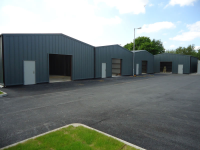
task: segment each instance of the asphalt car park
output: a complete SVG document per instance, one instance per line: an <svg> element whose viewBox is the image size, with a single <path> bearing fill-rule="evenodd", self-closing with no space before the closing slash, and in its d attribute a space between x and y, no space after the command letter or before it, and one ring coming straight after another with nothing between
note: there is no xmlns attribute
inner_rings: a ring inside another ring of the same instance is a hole
<svg viewBox="0 0 200 150"><path fill-rule="evenodd" d="M84 80L58 83L49 83L26 86L19 86L3 88L2 90L8 93L7 97L0 98L0 148L25 139L54 129L72 123L81 123L97 129L117 137L146 149L174 149L178 150L187 149L198 149L200 145L199 141L200 137L200 97L199 93L200 89L200 76L196 75L159 74L150 75L149 74L136 77L125 76L113 78Z"/></svg>

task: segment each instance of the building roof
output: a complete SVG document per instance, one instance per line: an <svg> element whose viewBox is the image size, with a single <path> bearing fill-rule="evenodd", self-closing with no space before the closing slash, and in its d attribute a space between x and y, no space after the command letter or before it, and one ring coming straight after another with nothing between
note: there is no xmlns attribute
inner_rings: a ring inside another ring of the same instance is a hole
<svg viewBox="0 0 200 150"><path fill-rule="evenodd" d="M147 50L136 50L132 51L133 53L138 52L146 51ZM148 52L149 51L147 51L147 52Z"/></svg>

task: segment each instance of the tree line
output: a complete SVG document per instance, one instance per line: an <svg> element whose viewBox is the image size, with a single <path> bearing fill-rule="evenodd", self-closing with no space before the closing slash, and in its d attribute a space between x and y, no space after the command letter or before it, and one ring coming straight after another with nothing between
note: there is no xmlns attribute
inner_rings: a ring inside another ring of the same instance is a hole
<svg viewBox="0 0 200 150"><path fill-rule="evenodd" d="M143 36L135 39L135 50L146 50L154 55L158 54L165 53L179 54L190 55L198 58L199 60L200 58L200 48L197 50L195 50L195 46L194 45L190 45L187 47L178 47L177 49L173 50L165 50L161 41L159 40L154 40L156 39L151 40L149 37L145 37ZM123 47L131 51L133 50L133 47L134 43L132 42L128 43Z"/></svg>
<svg viewBox="0 0 200 150"><path fill-rule="evenodd" d="M177 54L190 55L198 58L199 60L200 58L200 48L197 50L195 50L195 46L194 45L190 45L187 47L178 47L177 49L173 50L167 50L164 52L168 53Z"/></svg>

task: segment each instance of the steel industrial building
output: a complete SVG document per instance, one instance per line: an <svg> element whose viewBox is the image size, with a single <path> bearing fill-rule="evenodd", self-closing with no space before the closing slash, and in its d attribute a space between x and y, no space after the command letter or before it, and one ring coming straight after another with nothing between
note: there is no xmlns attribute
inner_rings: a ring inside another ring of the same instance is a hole
<svg viewBox="0 0 200 150"><path fill-rule="evenodd" d="M1 54L3 54L2 59L0 64L1 76L0 74L1 83L4 83L4 86L33 84L40 83L49 82L51 75L54 76L69 76L73 80L94 78L94 47L90 45L65 35L61 34L1 34L2 43Z"/></svg>
<svg viewBox="0 0 200 150"><path fill-rule="evenodd" d="M132 53L126 49L118 45L105 46L101 47L95 47L70 37L63 34L2 34L0 37L0 83L5 86L22 85L34 84L41 83L50 82L54 80L54 78L63 78L67 80L77 80L84 79L99 78L112 77L112 75L132 75ZM104 71L102 73L102 67Z"/></svg>
<svg viewBox="0 0 200 150"><path fill-rule="evenodd" d="M115 45L95 47L70 37L63 34L2 34L0 37L0 83L5 86L34 84L41 83L50 82L57 78L62 78L64 81L69 80L75 80L97 78L103 78L124 75L130 75L146 73L162 72L164 66L167 66L167 72L178 73L178 65L180 70L182 67L182 73L192 73L197 72L197 58L185 55L165 54L153 55L144 50L131 52L119 45Z"/></svg>
<svg viewBox="0 0 200 150"><path fill-rule="evenodd" d="M133 51L133 69L134 75L138 75L144 73L150 74L154 73L154 55L153 55L147 51L145 50L135 50L137 51Z"/></svg>
<svg viewBox="0 0 200 150"><path fill-rule="evenodd" d="M166 67L166 72L171 72L175 74L188 74L197 72L197 67L198 59L195 57L188 55L174 54L168 53L164 53L162 54L154 55L154 72L156 73L163 72L163 68Z"/></svg>
<svg viewBox="0 0 200 150"><path fill-rule="evenodd" d="M118 45L109 45L111 46L106 46L96 47L95 50L95 78L103 78L121 75L132 75L132 53L128 50Z"/></svg>

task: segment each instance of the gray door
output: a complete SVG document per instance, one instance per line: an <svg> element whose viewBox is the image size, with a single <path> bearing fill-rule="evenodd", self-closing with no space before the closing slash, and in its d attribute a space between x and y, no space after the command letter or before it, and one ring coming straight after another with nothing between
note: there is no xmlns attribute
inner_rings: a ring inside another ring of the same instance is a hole
<svg viewBox="0 0 200 150"><path fill-rule="evenodd" d="M139 75L139 64L136 64L136 75Z"/></svg>
<svg viewBox="0 0 200 150"><path fill-rule="evenodd" d="M24 85L28 85L35 84L35 61L24 61Z"/></svg>
<svg viewBox="0 0 200 150"><path fill-rule="evenodd" d="M180 64L178 66L178 74L183 74L183 66L184 65Z"/></svg>
<svg viewBox="0 0 200 150"><path fill-rule="evenodd" d="M106 63L102 63L102 78L106 78Z"/></svg>

